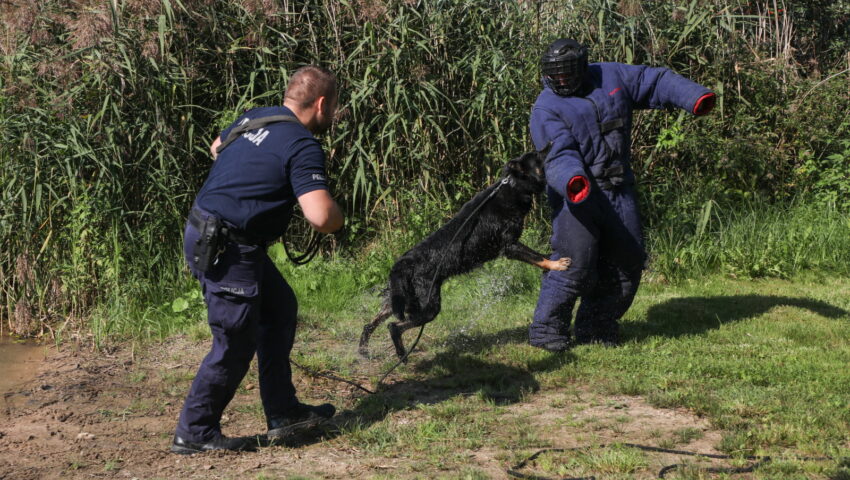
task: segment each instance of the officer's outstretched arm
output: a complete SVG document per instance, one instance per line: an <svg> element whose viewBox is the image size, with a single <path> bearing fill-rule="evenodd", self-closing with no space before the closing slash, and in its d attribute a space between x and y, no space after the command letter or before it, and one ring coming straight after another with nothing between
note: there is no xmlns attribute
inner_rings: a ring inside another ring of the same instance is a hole
<svg viewBox="0 0 850 480"><path fill-rule="evenodd" d="M305 217L314 229L322 233L330 233L334 232L342 227L344 222L344 217L341 210L327 190L321 189L317 189L303 194L298 197L298 202L301 207Z"/></svg>

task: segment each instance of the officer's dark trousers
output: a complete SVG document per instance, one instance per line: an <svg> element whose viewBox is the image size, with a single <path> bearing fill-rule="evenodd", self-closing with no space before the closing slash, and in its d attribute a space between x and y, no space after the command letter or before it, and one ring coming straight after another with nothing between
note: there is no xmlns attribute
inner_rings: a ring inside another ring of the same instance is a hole
<svg viewBox="0 0 850 480"><path fill-rule="evenodd" d="M267 418L281 416L297 402L291 378L289 355L293 344L296 325L297 303L294 293L267 255L263 247L243 245L228 241L217 265L205 274L193 271L200 282L208 311L208 321L212 334L212 348L203 361L195 377L180 415L176 434L188 441L206 442L219 434L222 413L248 369L255 352L258 359L260 396ZM199 235L194 227L187 225L184 240L184 252L191 267L191 255L194 243Z"/></svg>
<svg viewBox="0 0 850 480"><path fill-rule="evenodd" d="M615 339L618 331L618 321L629 308L637 291L646 257L640 222L640 216L634 190L632 186L618 187L612 190L603 190L594 184L589 197L579 204L571 204L551 188L546 192L553 211L552 259L571 257L572 263L567 271L549 271L544 274L538 302L529 331L531 345L542 346L553 342L570 341L569 327L575 303L580 296L581 302L576 315L574 333L579 342Z"/></svg>

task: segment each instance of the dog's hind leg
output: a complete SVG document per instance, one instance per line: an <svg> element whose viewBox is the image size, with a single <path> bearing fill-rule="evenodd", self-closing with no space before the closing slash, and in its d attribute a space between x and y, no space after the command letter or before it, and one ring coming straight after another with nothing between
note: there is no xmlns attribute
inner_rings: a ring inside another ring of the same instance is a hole
<svg viewBox="0 0 850 480"><path fill-rule="evenodd" d="M389 331L397 356L401 359L405 359L407 352L403 343L402 335L406 330L426 324L430 322L439 314L441 305L438 287L437 293L433 295L431 301L423 308L414 312L407 312L406 320L401 322L392 322L388 324Z"/></svg>
<svg viewBox="0 0 850 480"><path fill-rule="evenodd" d="M381 309L373 320L365 325L360 338L358 352L363 357L368 357L368 343L371 336L375 329L384 321L391 316L392 311L389 298L384 298Z"/></svg>
<svg viewBox="0 0 850 480"><path fill-rule="evenodd" d="M507 246L504 251L504 255L508 258L526 262L537 266L546 270L557 270L562 271L568 269L572 260L568 257L561 258L557 260L551 260L521 243L517 242Z"/></svg>
<svg viewBox="0 0 850 480"><path fill-rule="evenodd" d="M397 356L401 359L405 359L406 351L403 342L402 336L403 332L412 327L411 322L392 322L387 325Z"/></svg>

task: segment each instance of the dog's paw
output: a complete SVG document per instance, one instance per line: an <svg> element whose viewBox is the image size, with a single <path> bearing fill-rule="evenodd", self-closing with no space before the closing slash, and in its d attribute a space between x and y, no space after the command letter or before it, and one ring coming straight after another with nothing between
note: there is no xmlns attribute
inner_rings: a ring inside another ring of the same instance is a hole
<svg viewBox="0 0 850 480"><path fill-rule="evenodd" d="M367 360L371 359L368 348L365 346L361 345L358 349L358 355L359 355L361 359Z"/></svg>
<svg viewBox="0 0 850 480"><path fill-rule="evenodd" d="M571 258L567 257L556 260L552 261L551 260L549 264L550 270L563 271L568 269L572 262Z"/></svg>
<svg viewBox="0 0 850 480"><path fill-rule="evenodd" d="M395 322L394 322L387 325L390 335L392 341L394 346L397 357L402 360L406 362L406 350L404 347L401 335L401 331Z"/></svg>

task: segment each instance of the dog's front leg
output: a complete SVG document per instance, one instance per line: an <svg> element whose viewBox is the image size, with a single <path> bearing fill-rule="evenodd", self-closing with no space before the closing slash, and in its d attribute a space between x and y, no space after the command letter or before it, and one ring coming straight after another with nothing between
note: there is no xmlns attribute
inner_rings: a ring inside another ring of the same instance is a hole
<svg viewBox="0 0 850 480"><path fill-rule="evenodd" d="M547 258L542 254L535 251L519 242L507 246L503 254L508 258L516 260L523 261L547 270L557 270L562 271L568 269L572 260L568 257L561 258L557 260L551 260Z"/></svg>

